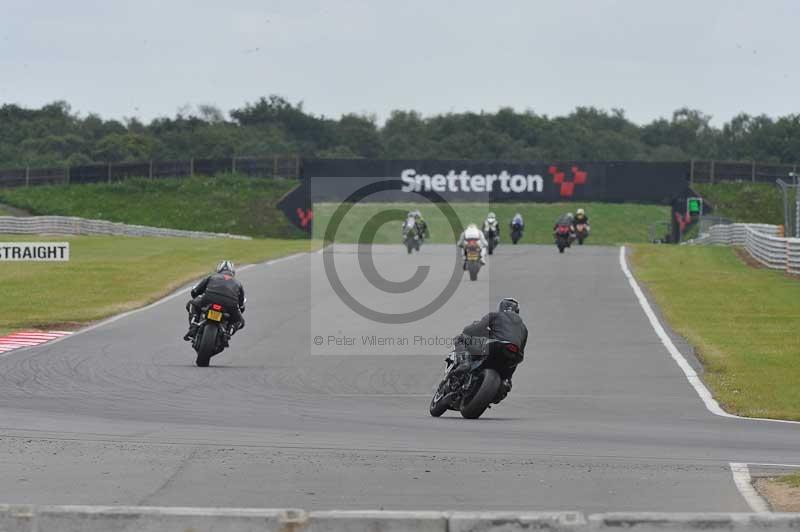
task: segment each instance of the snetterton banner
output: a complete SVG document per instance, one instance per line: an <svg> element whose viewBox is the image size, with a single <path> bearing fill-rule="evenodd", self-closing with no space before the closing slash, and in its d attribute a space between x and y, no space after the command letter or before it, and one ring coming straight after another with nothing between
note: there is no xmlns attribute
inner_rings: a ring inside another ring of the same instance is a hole
<svg viewBox="0 0 800 532"><path fill-rule="evenodd" d="M451 160L374 160L352 159L308 159L303 162L302 176L310 188L310 202L345 202L353 192L378 182L382 182L368 198L373 202L393 202L416 201L416 194L433 201L502 201L535 202L586 201L655 203L669 205L674 198L684 195L688 188L689 167L687 163L609 162L518 162Z"/></svg>

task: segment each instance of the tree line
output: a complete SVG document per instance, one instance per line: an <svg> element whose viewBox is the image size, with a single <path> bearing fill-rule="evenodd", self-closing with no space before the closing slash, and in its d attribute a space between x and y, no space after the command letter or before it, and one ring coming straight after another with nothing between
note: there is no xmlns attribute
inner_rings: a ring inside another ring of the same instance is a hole
<svg viewBox="0 0 800 532"><path fill-rule="evenodd" d="M273 95L226 113L209 104L178 111L174 117L161 117L145 123L134 117L122 121L75 113L65 101L58 101L33 110L10 104L0 106L0 167L73 165L155 159L223 158L235 156L299 155L304 157L523 160L617 160L680 161L692 159L743 160L795 164L800 158L800 113L776 118L740 114L718 128L711 124L711 116L687 107L674 111L669 119L663 117L640 126L626 118L624 111L579 107L566 116L551 116L506 108L493 113L479 112L450 113L426 117L415 111L394 110L382 125L374 117L348 113L337 119L307 113L301 104Z"/></svg>

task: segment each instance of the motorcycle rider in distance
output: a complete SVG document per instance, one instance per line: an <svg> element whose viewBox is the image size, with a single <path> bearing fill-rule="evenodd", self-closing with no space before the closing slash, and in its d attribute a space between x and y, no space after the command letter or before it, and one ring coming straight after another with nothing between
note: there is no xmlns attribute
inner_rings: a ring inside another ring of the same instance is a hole
<svg viewBox="0 0 800 532"><path fill-rule="evenodd" d="M493 233L499 239L500 234L499 225L498 221L494 212L489 212L486 219L483 224L483 230L484 235L489 235Z"/></svg>
<svg viewBox="0 0 800 532"><path fill-rule="evenodd" d="M567 213L559 217L554 225L553 229L554 234L559 225L569 225L573 234L574 232L574 217L572 211Z"/></svg>
<svg viewBox="0 0 800 532"><path fill-rule="evenodd" d="M457 245L463 252L468 240L477 240L480 246L480 263L486 265L485 255L488 244L484 235L475 224L469 224L460 236ZM464 260L464 269L466 269L466 260Z"/></svg>
<svg viewBox="0 0 800 532"><path fill-rule="evenodd" d="M585 212L583 208L578 208L576 214L573 220L573 227L581 223L585 225L587 233L590 231L589 219Z"/></svg>
<svg viewBox="0 0 800 532"><path fill-rule="evenodd" d="M198 328L197 319L200 311L204 306L215 303L221 305L224 311L230 314L230 323L234 332L243 328L245 323L242 314L245 310L246 301L242 284L235 277L235 265L230 261L224 260L216 267L216 272L210 275L196 285L191 291L192 300L187 303L186 308L189 314L190 327L183 339L189 341L193 340Z"/></svg>
<svg viewBox="0 0 800 532"><path fill-rule="evenodd" d="M480 320L464 327L461 334L456 339L456 344L463 342L464 348L471 354L481 355L486 339L491 339L508 342L516 345L519 349L520 354L524 355L528 334L527 328L519 315L520 307L519 302L513 298L507 297L500 300L497 311L488 313ZM511 377L502 381L507 393L512 389Z"/></svg>
<svg viewBox="0 0 800 532"><path fill-rule="evenodd" d="M518 212L517 212L512 219L511 223L510 221L510 226L512 230L516 227L520 229L524 229L524 223L522 215Z"/></svg>
<svg viewBox="0 0 800 532"><path fill-rule="evenodd" d="M418 230L419 235L424 239L430 238L430 235L427 223L418 209L413 212L415 218Z"/></svg>

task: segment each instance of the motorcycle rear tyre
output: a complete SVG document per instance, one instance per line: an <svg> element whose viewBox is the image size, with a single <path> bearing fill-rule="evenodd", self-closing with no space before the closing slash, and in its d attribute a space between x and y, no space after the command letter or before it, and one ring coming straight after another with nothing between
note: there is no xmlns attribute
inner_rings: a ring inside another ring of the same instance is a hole
<svg viewBox="0 0 800 532"><path fill-rule="evenodd" d="M208 367L215 350L219 326L214 323L207 323L203 329L202 334L197 351L196 365L199 367Z"/></svg>
<svg viewBox="0 0 800 532"><path fill-rule="evenodd" d="M477 391L467 402L462 402L460 410L462 417L469 419L476 419L480 417L498 394L501 384L501 379L499 374L491 368L487 368L482 371L482 380Z"/></svg>

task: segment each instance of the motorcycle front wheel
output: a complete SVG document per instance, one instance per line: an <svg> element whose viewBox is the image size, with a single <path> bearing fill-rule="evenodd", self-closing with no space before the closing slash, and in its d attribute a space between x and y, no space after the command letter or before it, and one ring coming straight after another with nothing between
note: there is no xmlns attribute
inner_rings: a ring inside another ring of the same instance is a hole
<svg viewBox="0 0 800 532"><path fill-rule="evenodd" d="M500 376L495 370L487 368L482 371L479 377L480 381L473 385L474 394L464 397L460 410L462 417L469 419L476 419L480 417L498 394L501 384L501 380Z"/></svg>
<svg viewBox="0 0 800 532"><path fill-rule="evenodd" d="M444 382L442 382L437 389L430 403L429 410L430 415L434 417L439 417L449 408L449 401L444 400L447 394L443 392Z"/></svg>

